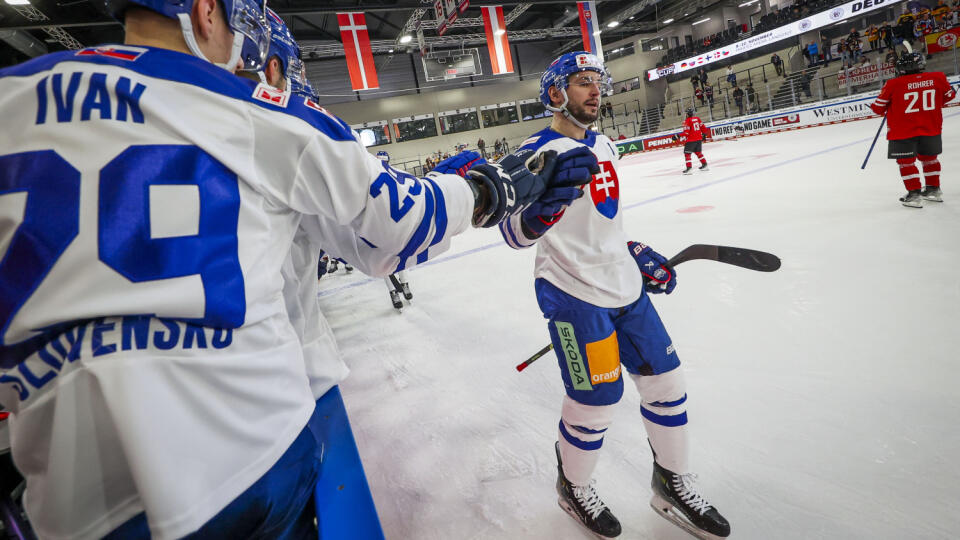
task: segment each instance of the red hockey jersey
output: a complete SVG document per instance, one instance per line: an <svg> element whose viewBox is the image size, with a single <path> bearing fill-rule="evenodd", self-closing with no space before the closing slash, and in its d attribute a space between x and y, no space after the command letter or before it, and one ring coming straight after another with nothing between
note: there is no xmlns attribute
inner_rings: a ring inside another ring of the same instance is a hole
<svg viewBox="0 0 960 540"><path fill-rule="evenodd" d="M710 130L702 121L699 117L693 116L688 118L684 122L684 128L682 136L686 142L693 142L700 141L710 136Z"/></svg>
<svg viewBox="0 0 960 540"><path fill-rule="evenodd" d="M888 127L887 140L898 140L911 138L917 136L930 136L942 134L942 107L955 96L955 92L942 72L931 72L903 75L887 81L877 98L870 106L873 111L881 115L886 114Z"/></svg>

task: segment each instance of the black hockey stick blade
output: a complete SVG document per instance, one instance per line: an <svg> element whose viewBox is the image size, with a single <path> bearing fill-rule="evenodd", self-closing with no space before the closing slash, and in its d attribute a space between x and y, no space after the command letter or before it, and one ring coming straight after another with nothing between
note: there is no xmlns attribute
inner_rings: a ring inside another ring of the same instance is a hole
<svg viewBox="0 0 960 540"><path fill-rule="evenodd" d="M668 262L672 266L688 261L702 259L715 261L761 272L772 272L778 270L781 265L780 259L772 254L752 249L724 246L697 244L686 248L672 258Z"/></svg>

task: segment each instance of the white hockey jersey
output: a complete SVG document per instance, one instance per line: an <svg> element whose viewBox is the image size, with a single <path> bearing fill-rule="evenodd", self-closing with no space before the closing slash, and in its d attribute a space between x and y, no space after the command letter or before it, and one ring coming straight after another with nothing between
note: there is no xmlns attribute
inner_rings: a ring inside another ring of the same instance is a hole
<svg viewBox="0 0 960 540"><path fill-rule="evenodd" d="M13 413L9 422L14 460L29 482L24 503L40 537L95 539L145 510L154 539L177 538L197 529L270 468L304 427L314 407L300 343L289 319L281 293L280 269L302 214L314 214L347 228L391 255L395 267L413 263L426 249L469 227L473 204L471 189L457 176L438 176L428 182L396 174L354 139L348 127L315 103L245 80L190 55L159 49L118 45L55 53L0 71L0 291L0 404Z"/></svg>
<svg viewBox="0 0 960 540"><path fill-rule="evenodd" d="M643 279L638 267L627 248L627 239L623 231L619 191L618 154L614 145L606 136L588 131L584 139L578 141L547 128L533 135L521 144L521 149L532 149L537 154L551 149L561 153L580 146L588 146L596 156L601 170L584 189L585 193L567 208L560 220L539 239L528 238L522 231L520 213L500 224L501 232L509 245L516 249L538 245L534 277L545 279L565 292L579 299L600 307L612 308L625 306L636 300L643 293Z"/></svg>
<svg viewBox="0 0 960 540"><path fill-rule="evenodd" d="M290 251L281 268L281 275L284 281L283 292L288 316L301 343L310 387L314 398L318 399L330 389L345 379L349 371L340 354L332 329L320 310L318 300L317 268L319 263L321 247L310 235L301 227L296 230Z"/></svg>

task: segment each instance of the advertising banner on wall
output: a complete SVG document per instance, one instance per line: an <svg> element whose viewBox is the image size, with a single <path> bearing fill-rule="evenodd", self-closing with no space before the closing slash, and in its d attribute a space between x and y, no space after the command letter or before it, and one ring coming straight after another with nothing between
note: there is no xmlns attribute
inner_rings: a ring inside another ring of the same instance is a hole
<svg viewBox="0 0 960 540"><path fill-rule="evenodd" d="M740 117L734 120L726 120L706 123L711 130L711 140L721 140L839 123L878 117L869 107L880 91L873 91L867 93L836 98L815 104L805 105ZM646 136L617 142L618 152L622 155L638 152L668 148L681 145L683 139L673 140L682 131L678 128L672 130ZM953 87L958 91L958 95L946 105L950 107L960 106L960 76L952 76L947 79Z"/></svg>
<svg viewBox="0 0 960 540"><path fill-rule="evenodd" d="M892 64L882 63L881 64L839 71L837 77L838 84L840 89L845 89L848 83L849 77L849 83L854 87L871 83L876 82L882 79L888 79L895 76L895 69Z"/></svg>
<svg viewBox="0 0 960 540"><path fill-rule="evenodd" d="M856 0L835 7L763 33L748 38L660 68L647 71L648 80L654 80L674 73L678 73L738 55L788 38L797 36L815 29L838 23L848 18L891 6L902 0Z"/></svg>

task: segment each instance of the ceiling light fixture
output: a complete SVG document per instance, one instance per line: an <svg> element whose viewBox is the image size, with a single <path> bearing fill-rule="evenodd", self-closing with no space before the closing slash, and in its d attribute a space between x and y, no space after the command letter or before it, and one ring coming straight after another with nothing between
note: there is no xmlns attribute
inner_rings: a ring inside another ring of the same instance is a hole
<svg viewBox="0 0 960 540"><path fill-rule="evenodd" d="M405 35L401 37L399 41L401 44L405 44L410 42L411 40L412 42L412 36L408 35Z"/></svg>
<svg viewBox="0 0 960 540"><path fill-rule="evenodd" d="M613 28L617 27L620 23L617 21L616 20L609 22L607 25L608 28Z"/></svg>
<svg viewBox="0 0 960 540"><path fill-rule="evenodd" d="M692 23L691 25L697 25L708 21L712 19L709 17L708 17Z"/></svg>
<svg viewBox="0 0 960 540"><path fill-rule="evenodd" d="M674 20L673 18L669 18L669 19L664 20L662 24L666 25L671 23L675 21Z"/></svg>

